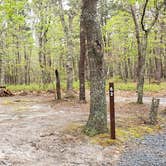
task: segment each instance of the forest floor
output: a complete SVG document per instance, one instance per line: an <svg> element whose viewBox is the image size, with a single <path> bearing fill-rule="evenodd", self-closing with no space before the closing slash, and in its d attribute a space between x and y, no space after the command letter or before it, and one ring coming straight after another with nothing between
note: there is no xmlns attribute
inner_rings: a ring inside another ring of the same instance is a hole
<svg viewBox="0 0 166 166"><path fill-rule="evenodd" d="M117 135L117 140L113 141L109 139L109 134L104 134L90 138L86 136L81 132L83 127L86 123L89 113L89 102L86 104L81 104L76 100L70 100L54 101L54 94L42 93L44 94L30 94L23 96L18 95L11 97L1 97L0 99L0 166L79 166L109 166L113 165L136 166L132 164L137 161L142 161L142 166L148 164L145 158L149 159L147 151L148 151L147 146L150 148L149 152L152 160L153 156L153 152L155 151L154 156L160 150L154 164L160 159L160 166L164 165L166 162L166 141L155 141L158 140L165 140L166 136L165 128L166 126L166 93L147 93L145 99L145 104L141 105L134 103L136 97L136 93L118 91L116 94L116 113ZM153 127L146 124L150 107L151 96L157 96L160 98L161 102L159 110L159 124ZM150 144L154 146L149 146L148 140L151 140ZM153 165L153 159L149 165ZM138 160L133 160L135 156ZM129 164L125 164L127 160Z"/></svg>

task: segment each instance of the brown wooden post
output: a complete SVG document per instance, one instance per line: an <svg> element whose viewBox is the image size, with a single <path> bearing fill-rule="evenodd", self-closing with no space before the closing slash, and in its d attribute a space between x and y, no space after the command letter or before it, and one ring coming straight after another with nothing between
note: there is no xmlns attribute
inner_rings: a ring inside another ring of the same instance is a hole
<svg viewBox="0 0 166 166"><path fill-rule="evenodd" d="M60 100L61 100L61 92L60 81L59 74L58 70L55 70L56 82L56 91L57 99ZM56 97L55 98L56 100Z"/></svg>
<svg viewBox="0 0 166 166"><path fill-rule="evenodd" d="M114 102L114 83L109 83L109 89L110 103L110 129L111 139L116 139L115 132L115 110L114 105L115 107Z"/></svg>

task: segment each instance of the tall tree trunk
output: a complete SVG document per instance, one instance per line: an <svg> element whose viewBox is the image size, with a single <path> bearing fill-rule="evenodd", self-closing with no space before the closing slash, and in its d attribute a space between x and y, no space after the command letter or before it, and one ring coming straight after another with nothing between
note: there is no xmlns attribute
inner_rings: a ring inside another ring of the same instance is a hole
<svg viewBox="0 0 166 166"><path fill-rule="evenodd" d="M69 22L69 26L67 26L67 23L65 21L65 16L63 7L62 2L62 0L58 0L60 9L59 13L61 22L65 36L67 45L67 60L66 64L67 80L67 93L70 97L71 92L72 94L73 88L73 57L72 59L73 53L73 49L72 32L72 24L74 16L70 12L68 15Z"/></svg>
<svg viewBox="0 0 166 166"><path fill-rule="evenodd" d="M3 56L4 55L0 54L0 84L2 87L5 83L5 76L4 63Z"/></svg>
<svg viewBox="0 0 166 166"><path fill-rule="evenodd" d="M89 119L86 125L85 129L85 133L89 135L94 135L106 132L107 130L107 116L106 105L105 84L105 79L103 65L103 47L101 30L97 19L97 0L90 0L92 1L87 0L83 0L83 6L82 11L85 22L86 33L87 35L88 57L90 68L90 112Z"/></svg>
<svg viewBox="0 0 166 166"><path fill-rule="evenodd" d="M26 85L30 83L29 80L29 59L27 51L25 45L24 48L24 59L25 63L24 68L24 82Z"/></svg>
<svg viewBox="0 0 166 166"><path fill-rule="evenodd" d="M51 77L50 72L48 68L50 65L48 62L48 66L47 64L47 60L50 61L49 60L46 49L46 45L48 40L47 37L48 30L49 26L45 28L41 25L40 27L39 40L39 62L41 70L42 76L42 83L45 85L51 82Z"/></svg>
<svg viewBox="0 0 166 166"><path fill-rule="evenodd" d="M142 104L143 102L143 98L144 82L145 69L146 53L147 49L148 35L147 33L144 33L140 44L140 48L139 52L140 54L138 56L138 66L137 73L138 77L137 84L137 91L138 95L137 98L137 102L138 104Z"/></svg>
<svg viewBox="0 0 166 166"><path fill-rule="evenodd" d="M160 45L158 45L155 47L154 47L153 51L154 49L155 61L155 79L158 84L160 83L162 76L162 47L161 49L162 45L161 47L162 43L162 36L160 39ZM155 39L156 43L159 37L160 32L157 33L157 30L155 33Z"/></svg>
<svg viewBox="0 0 166 166"><path fill-rule="evenodd" d="M61 90L60 81L59 74L58 70L55 70L56 82L56 95L55 99L61 100Z"/></svg>
<svg viewBox="0 0 166 166"><path fill-rule="evenodd" d="M155 80L156 80L158 84L160 84L162 76L162 61L161 56L159 53L157 58L156 56L155 59L155 63L156 67L155 76Z"/></svg>
<svg viewBox="0 0 166 166"><path fill-rule="evenodd" d="M133 74L134 76L133 72L133 68L131 60L131 58L127 58L128 72L130 80L131 79L133 79Z"/></svg>
<svg viewBox="0 0 166 166"><path fill-rule="evenodd" d="M82 12L80 19L80 53L79 68L79 72L80 90L79 97L80 101L84 101L86 100L85 93L85 66L86 50L86 34L85 30L84 23L83 13Z"/></svg>
<svg viewBox="0 0 166 166"><path fill-rule="evenodd" d="M148 66L149 64L148 69L148 73L149 85L151 82L152 77L153 79L153 71L152 58L150 56L149 58L148 62L149 60Z"/></svg>
<svg viewBox="0 0 166 166"><path fill-rule="evenodd" d="M163 72L163 76L166 80L166 47L165 45L164 58L163 62L164 60L163 64L164 62Z"/></svg>
<svg viewBox="0 0 166 166"><path fill-rule="evenodd" d="M67 63L66 67L67 71L67 93L70 95L72 93L73 89L73 48L72 33L72 28L73 16L69 14L69 23L68 34L66 34L67 48L68 48Z"/></svg>
<svg viewBox="0 0 166 166"><path fill-rule="evenodd" d="M123 69L123 79L125 83L127 83L128 75L129 75L128 72L128 66L126 58L125 58L122 63Z"/></svg>

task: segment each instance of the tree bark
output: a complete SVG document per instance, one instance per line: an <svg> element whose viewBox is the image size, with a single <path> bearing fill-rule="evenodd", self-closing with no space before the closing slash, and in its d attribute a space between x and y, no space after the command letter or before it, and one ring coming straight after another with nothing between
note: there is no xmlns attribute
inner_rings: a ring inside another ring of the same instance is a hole
<svg viewBox="0 0 166 166"><path fill-rule="evenodd" d="M40 22L41 21L39 28L40 32L39 30L39 62L42 74L42 83L45 85L51 82L51 77L49 69L48 71L47 59L48 59L47 55L46 46L48 39L47 40L47 35L49 28L50 21L48 19L47 21L42 19L44 19L45 18L41 18ZM46 21L47 25L48 24L45 28L42 24L46 23L45 22Z"/></svg>
<svg viewBox="0 0 166 166"><path fill-rule="evenodd" d="M107 116L106 105L105 84L105 79L103 65L104 65L103 60L103 47L101 30L97 19L97 0L90 0L92 1L87 0L83 0L83 6L82 10L84 19L85 21L85 25L87 37L88 58L89 62L90 70L90 113L89 118L84 131L88 135L92 136L98 134L103 133L107 131Z"/></svg>
<svg viewBox="0 0 166 166"><path fill-rule="evenodd" d="M153 98L152 100L151 109L149 115L150 124L152 125L156 125L157 123L157 119L159 104L160 100L158 99Z"/></svg>
<svg viewBox="0 0 166 166"><path fill-rule="evenodd" d="M137 98L137 102L138 104L142 104L143 102L143 97L144 83L145 67L146 56L147 46L148 38L148 34L144 33L142 39L141 44L141 48L140 53L141 53L138 57L138 66L137 73L138 77L137 84L137 91L138 95Z"/></svg>
<svg viewBox="0 0 166 166"><path fill-rule="evenodd" d="M68 13L69 25L68 27L67 24L65 21L64 8L63 10L62 0L58 0L59 4L59 8L60 8L59 14L61 22L65 36L67 47L67 60L66 64L67 80L67 94L69 97L71 93L72 96L73 86L73 56L72 58L73 54L73 49L72 32L72 24L74 16L73 17L72 13Z"/></svg>
<svg viewBox="0 0 166 166"><path fill-rule="evenodd" d="M60 81L59 74L58 70L55 70L56 82L56 97L55 98L59 100L61 100L61 90Z"/></svg>
<svg viewBox="0 0 166 166"><path fill-rule="evenodd" d="M80 19L80 53L79 68L79 80L80 82L79 87L80 85L79 89L80 87L79 91L80 89L79 97L80 101L81 101L85 102L86 98L85 93L85 66L86 50L86 34L85 30L84 23L83 13L82 12Z"/></svg>
<svg viewBox="0 0 166 166"><path fill-rule="evenodd" d="M0 84L2 87L5 83L5 76L4 63L3 56L4 55L0 54Z"/></svg>

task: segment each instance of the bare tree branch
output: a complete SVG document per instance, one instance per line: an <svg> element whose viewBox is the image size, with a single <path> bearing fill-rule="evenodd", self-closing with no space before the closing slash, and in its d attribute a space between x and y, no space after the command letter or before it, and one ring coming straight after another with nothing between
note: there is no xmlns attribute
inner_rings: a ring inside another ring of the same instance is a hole
<svg viewBox="0 0 166 166"><path fill-rule="evenodd" d="M142 30L146 33L149 33L157 21L159 16L160 11L164 5L166 0L164 0L158 7L157 2L155 3L156 9L155 13L154 18L149 27L150 28L146 28L144 22L145 17L148 3L149 3L149 0L146 0L143 10L143 13L141 19Z"/></svg>
<svg viewBox="0 0 166 166"><path fill-rule="evenodd" d="M144 20L145 16L147 7L149 0L146 0L143 10L143 13L141 19L142 30L146 32L147 32L146 27L145 29Z"/></svg>

